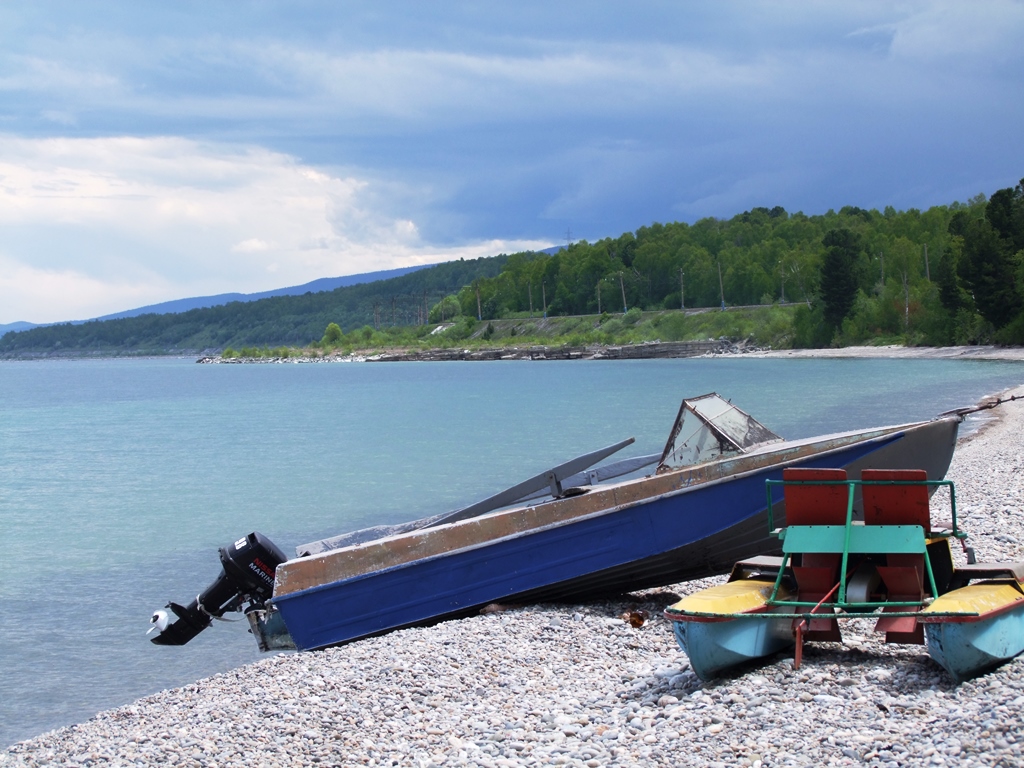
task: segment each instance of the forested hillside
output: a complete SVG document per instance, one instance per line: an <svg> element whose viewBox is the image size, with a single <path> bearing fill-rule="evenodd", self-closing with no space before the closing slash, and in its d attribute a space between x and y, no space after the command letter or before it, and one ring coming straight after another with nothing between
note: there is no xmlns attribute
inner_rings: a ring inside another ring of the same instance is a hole
<svg viewBox="0 0 1024 768"><path fill-rule="evenodd" d="M507 256L447 262L388 280L340 288L332 291L292 296L279 296L251 302L241 302L171 314L149 314L136 317L72 325L64 324L7 333L0 340L0 354L10 356L61 353L66 354L100 352L161 353L179 351L219 350L228 347L291 345L303 346L321 338L328 323L335 322L347 327L409 325L425 322L424 305L428 309L444 296L481 277L498 275Z"/></svg>
<svg viewBox="0 0 1024 768"><path fill-rule="evenodd" d="M1024 182L1016 187L997 191L988 201L981 195L968 203L899 212L887 207L883 212L850 207L820 215L789 214L781 208L757 208L726 220L707 218L694 223L656 224L594 243L580 242L553 256L511 256L501 274L466 287L457 295L461 313L488 319L533 309L553 315L623 312L626 308L663 309L802 302L804 306L795 313L794 345L805 346L858 343L883 338L910 344L1024 343Z"/></svg>
<svg viewBox="0 0 1024 768"><path fill-rule="evenodd" d="M580 241L555 254L525 253L444 264L390 280L297 297L282 297L173 314L41 328L5 335L0 341L0 354L11 355L59 352L205 350L318 343L331 323L334 343L372 342L374 330L435 323L462 315L467 321L545 315L612 315L628 311L796 303L801 306L786 315L791 331L774 335L795 346L814 347L879 341L910 344L1024 343L1024 181L990 196L921 211L871 210L849 207L815 216L759 207L725 220L706 218L693 223L651 224L634 232L592 243ZM427 329L401 337L423 339Z"/></svg>

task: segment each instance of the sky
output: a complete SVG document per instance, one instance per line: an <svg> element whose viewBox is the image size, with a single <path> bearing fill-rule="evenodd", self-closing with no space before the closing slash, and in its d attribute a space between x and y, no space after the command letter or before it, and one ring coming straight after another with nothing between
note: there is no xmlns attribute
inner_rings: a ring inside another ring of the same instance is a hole
<svg viewBox="0 0 1024 768"><path fill-rule="evenodd" d="M602 2L337 2L333 0L113 2L37 0L31 3L0 3L0 323L79 320L173 299L229 292L258 292L329 277L615 237L655 222L726 218L759 205L815 214L847 205L901 210L947 204L1015 185L1024 175L1024 0L801 2L742 0Z"/></svg>

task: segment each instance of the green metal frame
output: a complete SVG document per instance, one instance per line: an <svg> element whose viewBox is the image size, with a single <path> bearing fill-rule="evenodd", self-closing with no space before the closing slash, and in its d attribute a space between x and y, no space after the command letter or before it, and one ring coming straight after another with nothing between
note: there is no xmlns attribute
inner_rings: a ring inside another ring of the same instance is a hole
<svg viewBox="0 0 1024 768"><path fill-rule="evenodd" d="M754 613L723 613L695 612L688 614L696 617L726 619L809 619L817 609L872 609L901 607L921 609L922 601L894 601L863 603L849 603L846 599L847 581L850 575L849 554L922 554L932 595L937 597L937 588L927 551L928 539L946 538L964 540L968 535L958 528L954 482L947 480L766 480L768 531L782 540L783 558L765 611ZM952 522L952 530L933 530L927 538L922 527L914 525L855 525L853 510L857 487L866 485L891 485L949 487ZM778 529L774 525L772 488L789 485L848 486L846 518L844 525L794 526ZM842 554L838 600L831 602L778 601L778 594L793 554L806 552ZM885 617L920 616L919 610L907 611L885 611ZM806 612L781 612L773 609L791 606L797 608L811 608ZM969 615L961 612L931 612L930 617ZM850 618L866 618L869 614L858 612L848 614ZM841 618L831 612L823 615L833 618Z"/></svg>
<svg viewBox="0 0 1024 768"><path fill-rule="evenodd" d="M847 601L847 582L850 575L850 554L922 554L932 596L937 596L938 592L927 550L927 539L921 525L855 525L853 518L854 501L857 487L865 485L945 486L949 488L952 519L952 531L932 532L932 538L946 537L964 539L967 535L958 529L956 511L955 490L951 480L810 480L788 481L766 480L769 531L781 539L783 546L783 560L767 604L769 608L787 606L812 608L808 614L793 613L792 618L808 617L817 608L847 610L851 608L870 609L898 607L921 608L921 601L891 601L871 603L851 603ZM772 487L788 485L848 486L848 495L845 525L791 526L776 530L774 525ZM799 553L833 553L842 555L838 599L831 602L778 601L777 596L792 556ZM889 617L917 615L916 611L896 612L886 612ZM791 616L769 611L764 615L778 618Z"/></svg>

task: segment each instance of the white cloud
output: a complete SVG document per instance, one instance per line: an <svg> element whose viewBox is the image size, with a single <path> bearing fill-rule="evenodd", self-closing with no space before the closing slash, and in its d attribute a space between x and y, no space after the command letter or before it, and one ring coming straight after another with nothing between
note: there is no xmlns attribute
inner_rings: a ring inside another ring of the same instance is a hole
<svg viewBox="0 0 1024 768"><path fill-rule="evenodd" d="M892 44L893 56L930 61L948 59L961 65L965 57L987 65L1011 58L1021 58L1020 42L1024 31L1024 4L1016 0L975 0L969 3L948 1L923 4L919 12L909 13L907 17L893 25L895 32Z"/></svg>
<svg viewBox="0 0 1024 768"><path fill-rule="evenodd" d="M27 56L8 53L6 65L15 74L0 75L0 91L43 90L85 91L89 92L116 91L119 87L117 79L105 73L96 70L91 67L84 67L41 56Z"/></svg>
<svg viewBox="0 0 1024 768"><path fill-rule="evenodd" d="M250 238L233 245L231 250L237 253L256 252L268 250L272 245L258 238Z"/></svg>
<svg viewBox="0 0 1024 768"><path fill-rule="evenodd" d="M81 38L58 39L34 55L0 54L8 74L0 77L0 90L15 98L30 94L46 94L48 102L59 100L62 111L47 110L48 120L96 121L97 110L116 116L127 114L176 123L196 118L304 124L328 120L332 131L361 132L366 120L448 125L500 119L520 123L570 113L624 114L640 103L663 108L664 99L747 91L779 76L770 59L752 50L737 51L726 45L583 39L527 38L505 43L505 51L473 51L412 41L404 47L383 45L371 48L332 45L322 41L206 36L126 41L115 36L109 50L98 51Z"/></svg>
<svg viewBox="0 0 1024 768"><path fill-rule="evenodd" d="M533 45L518 55L470 53L428 49L382 49L341 54L279 45L251 52L263 68L290 73L291 79L321 94L316 103L331 113L342 108L346 116L378 116L420 120L427 118L463 122L491 118L534 119L542 113L561 114L585 107L620 112L639 102L655 103L669 96L753 88L778 74L769 59L753 60L697 47L657 44L642 46L591 42L585 47L560 41Z"/></svg>
<svg viewBox="0 0 1024 768"><path fill-rule="evenodd" d="M0 307L4 308L0 322L10 322L22 318L38 318L42 321L50 322L89 318L107 311L96 311L97 307L130 308L147 304L153 295L159 295L162 285L158 275L150 275L150 282L133 282L122 280L101 280L79 270L40 268L0 255Z"/></svg>
<svg viewBox="0 0 1024 768"><path fill-rule="evenodd" d="M339 176L300 164L289 156L254 147L241 148L193 142L179 138L21 139L7 137L0 144L0 224L7 234L0 246L0 323L22 319L43 322L89 317L174 298L231 291L251 292L306 282L316 278L498 253L544 243L486 242L446 250L422 242L415 222L372 210L361 197L371 186L367 180Z"/></svg>
<svg viewBox="0 0 1024 768"><path fill-rule="evenodd" d="M47 121L64 126L73 126L77 124L77 117L71 112L60 110L44 110L41 114L42 118Z"/></svg>

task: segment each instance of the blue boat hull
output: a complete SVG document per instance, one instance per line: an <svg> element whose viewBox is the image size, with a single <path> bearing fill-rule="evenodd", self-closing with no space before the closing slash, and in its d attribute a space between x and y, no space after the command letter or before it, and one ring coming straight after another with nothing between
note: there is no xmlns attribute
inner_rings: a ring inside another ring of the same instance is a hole
<svg viewBox="0 0 1024 768"><path fill-rule="evenodd" d="M765 480L782 478L782 463L576 518L566 523L545 526L475 546L464 547L345 578L323 582L273 597L296 647L302 650L329 646L403 627L469 613L494 601L519 602L568 599L659 586L727 570L737 558L777 551L778 541L768 536ZM801 459L797 465L812 467L852 466L875 462L880 454L893 450L898 457L904 433L895 433L883 439L855 443ZM938 477L945 473L953 445L936 460ZM331 555L343 557L343 550Z"/></svg>
<svg viewBox="0 0 1024 768"><path fill-rule="evenodd" d="M794 646L794 637L789 619L772 620L768 619L738 619L717 622L673 621L673 631L682 650L687 654L693 671L703 680L713 679L721 672L742 663L766 657Z"/></svg>
<svg viewBox="0 0 1024 768"><path fill-rule="evenodd" d="M1024 604L1018 608L981 621L967 621L924 624L928 654L949 673L956 681L960 682L999 665L1024 652Z"/></svg>

